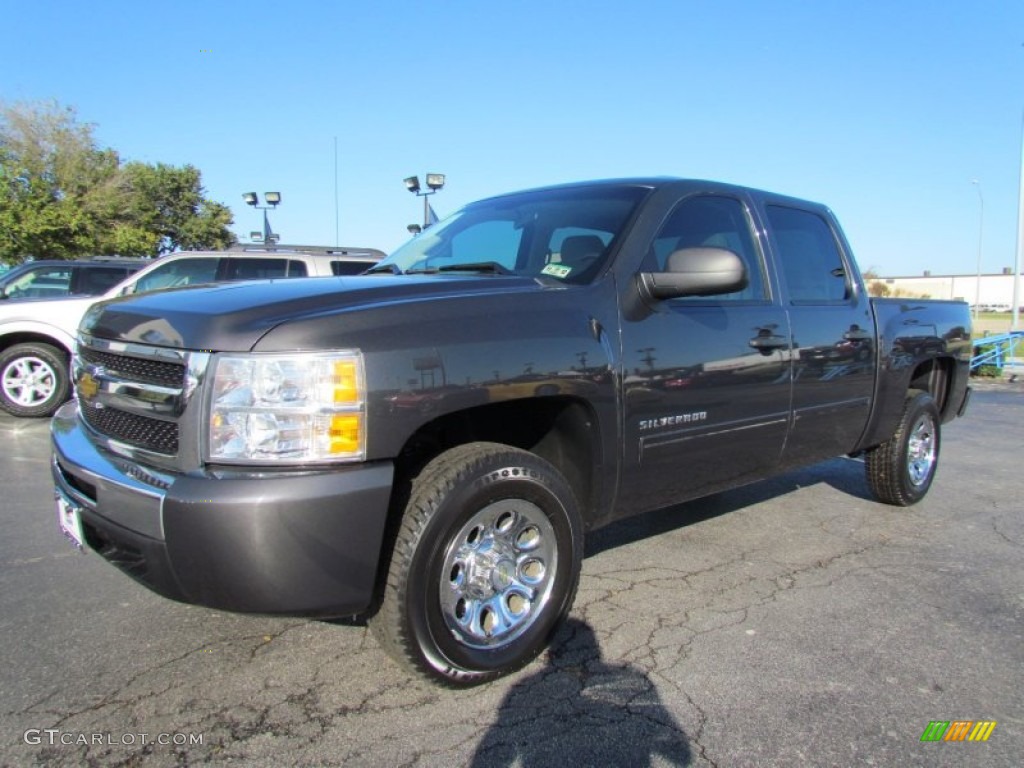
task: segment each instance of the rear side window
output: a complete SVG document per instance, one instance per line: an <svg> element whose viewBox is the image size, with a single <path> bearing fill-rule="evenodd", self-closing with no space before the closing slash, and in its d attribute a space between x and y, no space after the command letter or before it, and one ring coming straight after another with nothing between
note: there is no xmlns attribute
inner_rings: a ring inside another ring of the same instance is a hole
<svg viewBox="0 0 1024 768"><path fill-rule="evenodd" d="M330 266L333 275L340 276L359 275L374 265L369 262L355 261L333 260Z"/></svg>
<svg viewBox="0 0 1024 768"><path fill-rule="evenodd" d="M128 276L131 272L129 268L107 267L85 267L78 270L75 289L76 293L86 295L101 295Z"/></svg>
<svg viewBox="0 0 1024 768"><path fill-rule="evenodd" d="M846 302L851 296L849 277L834 233L826 221L816 213L782 206L766 206L767 214L779 254L780 265L788 288L790 300L793 304Z"/></svg>
<svg viewBox="0 0 1024 768"><path fill-rule="evenodd" d="M287 277L299 277L307 275L306 266L302 261L279 258L233 258L226 260L224 279L229 281L236 280L265 279Z"/></svg>

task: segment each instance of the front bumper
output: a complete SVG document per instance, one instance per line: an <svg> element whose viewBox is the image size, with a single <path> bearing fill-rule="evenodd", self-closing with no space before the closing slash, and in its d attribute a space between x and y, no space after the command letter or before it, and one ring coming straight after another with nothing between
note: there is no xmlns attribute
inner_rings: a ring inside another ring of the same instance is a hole
<svg viewBox="0 0 1024 768"><path fill-rule="evenodd" d="M160 594L173 599L233 611L303 615L345 616L364 611L372 601L393 476L393 465L385 461L310 471L276 472L240 470L178 474L155 471L101 450L89 440L73 401L64 405L53 418L51 432L54 451L52 469L56 490L80 509L84 543L111 563Z"/></svg>

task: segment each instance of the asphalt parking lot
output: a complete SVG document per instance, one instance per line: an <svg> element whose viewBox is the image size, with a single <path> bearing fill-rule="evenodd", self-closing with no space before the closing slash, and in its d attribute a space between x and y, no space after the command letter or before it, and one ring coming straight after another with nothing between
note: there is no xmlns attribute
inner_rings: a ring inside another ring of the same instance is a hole
<svg viewBox="0 0 1024 768"><path fill-rule="evenodd" d="M134 584L100 559L74 550L57 531L48 466L47 423L0 416L0 580L1 647L0 763L4 765L191 765L232 761L240 765L317 766L693 765L698 766L1017 766L1024 751L1024 525L1020 465L1024 393L1017 385L983 384L967 417L945 427L939 475L928 499L912 509L887 508L868 499L861 462L842 458L767 482L615 525L591 537L573 616L550 652L508 680L466 691L446 691L404 676L378 648L366 628L358 624L234 615L169 602ZM921 742L931 721L995 721L986 742Z"/></svg>

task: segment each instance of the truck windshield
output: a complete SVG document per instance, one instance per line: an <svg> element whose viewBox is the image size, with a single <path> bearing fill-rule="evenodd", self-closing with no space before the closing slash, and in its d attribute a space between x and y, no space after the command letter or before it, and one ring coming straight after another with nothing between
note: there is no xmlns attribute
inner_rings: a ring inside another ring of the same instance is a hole
<svg viewBox="0 0 1024 768"><path fill-rule="evenodd" d="M545 277L572 284L588 283L602 272L613 243L625 227L638 203L650 192L649 188L636 185L606 185L587 187L569 187L529 192L495 198L471 204L416 236L371 270L398 274L471 272L479 274Z"/></svg>

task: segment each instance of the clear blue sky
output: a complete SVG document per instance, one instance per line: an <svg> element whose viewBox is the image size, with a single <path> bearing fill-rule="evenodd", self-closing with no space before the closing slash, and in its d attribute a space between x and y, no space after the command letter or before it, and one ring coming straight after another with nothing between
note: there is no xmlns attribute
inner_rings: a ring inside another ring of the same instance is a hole
<svg viewBox="0 0 1024 768"><path fill-rule="evenodd" d="M198 166L209 196L232 207L239 236L261 227L260 214L242 203L243 191L281 191L284 201L270 220L285 242L335 244L335 136L338 149L340 243L392 250L407 237L406 226L422 216L422 202L403 189L404 176L445 172L449 184L431 200L442 216L477 198L522 188L592 178L649 175L712 178L819 200L837 211L862 265L889 275L975 271L980 209L976 178L984 197L983 269L988 273L1013 264L1024 101L1024 1L801 1L743 2L553 0L401 2L397 0L293 2L64 2L3 0L4 43L0 50L0 100L56 100L96 126L97 138L127 159Z"/></svg>

